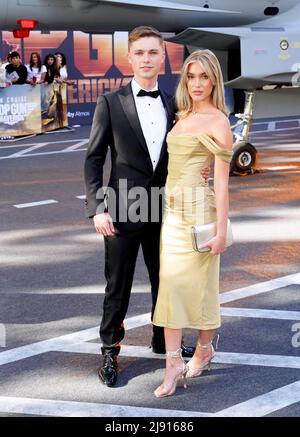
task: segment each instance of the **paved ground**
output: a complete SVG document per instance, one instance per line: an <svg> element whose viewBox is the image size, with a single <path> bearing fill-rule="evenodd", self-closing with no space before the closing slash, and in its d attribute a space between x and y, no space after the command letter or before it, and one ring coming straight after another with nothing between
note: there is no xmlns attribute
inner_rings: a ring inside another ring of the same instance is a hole
<svg viewBox="0 0 300 437"><path fill-rule="evenodd" d="M126 322L127 333L120 359L120 377L116 387L109 389L99 383L96 372L99 362L98 326L101 317L104 288L103 263L103 241L83 214L83 161L90 128L82 127L73 132L38 136L17 143L0 143L0 182L1 186L0 209L0 265L0 415L68 416L72 415L105 416L300 416L300 195L299 184L300 162L300 127L298 119L290 122L268 122L254 125L252 139L260 154L259 166L263 171L251 176L230 178L231 214L236 244L223 255L221 281L222 321L219 348L212 371L190 382L186 391L179 387L175 396L157 400L152 393L163 377L163 356L153 355L148 346L151 338L149 319L150 297L148 280L141 254L138 260L133 292ZM186 343L194 343L196 334L188 330L185 334Z"/></svg>

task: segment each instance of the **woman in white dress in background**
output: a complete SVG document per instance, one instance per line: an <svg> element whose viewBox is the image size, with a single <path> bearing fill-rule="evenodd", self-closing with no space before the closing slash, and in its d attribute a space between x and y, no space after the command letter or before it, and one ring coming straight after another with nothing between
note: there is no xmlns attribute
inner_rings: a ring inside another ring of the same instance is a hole
<svg viewBox="0 0 300 437"><path fill-rule="evenodd" d="M43 83L47 70L46 66L42 64L41 57L39 53L37 52L32 52L30 56L30 61L28 65L26 65L27 71L28 72L27 79L27 83L31 84L32 85Z"/></svg>
<svg viewBox="0 0 300 437"><path fill-rule="evenodd" d="M55 53L56 64L59 74L59 78L55 79L58 81L56 82L65 83L69 85L73 85L74 83L74 81L68 80L68 73L66 61L66 58L64 54L60 52L56 52L58 53Z"/></svg>

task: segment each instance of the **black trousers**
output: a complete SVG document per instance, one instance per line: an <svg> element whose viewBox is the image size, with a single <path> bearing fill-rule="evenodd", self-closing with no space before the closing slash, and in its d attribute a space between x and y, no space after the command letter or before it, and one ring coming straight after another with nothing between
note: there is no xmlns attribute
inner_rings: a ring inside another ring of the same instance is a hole
<svg viewBox="0 0 300 437"><path fill-rule="evenodd" d="M135 232L117 234L112 237L105 237L105 275L107 283L103 306L103 315L100 328L100 337L103 343L102 352L117 355L120 350L119 342L124 338L125 331L123 322L127 313L137 257L140 246L142 246L143 255L148 272L151 286L152 302L151 314L153 315L158 293L159 279L159 247L161 223L151 223L145 223L142 228ZM163 328L154 326L153 329L154 335L162 339L164 338Z"/></svg>

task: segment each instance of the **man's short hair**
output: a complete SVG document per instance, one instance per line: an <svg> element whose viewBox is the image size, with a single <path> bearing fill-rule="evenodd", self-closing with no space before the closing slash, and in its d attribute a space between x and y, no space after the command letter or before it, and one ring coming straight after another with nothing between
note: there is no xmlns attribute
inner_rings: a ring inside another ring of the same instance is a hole
<svg viewBox="0 0 300 437"><path fill-rule="evenodd" d="M9 52L9 53L7 57L9 59L19 57L20 59L20 54L16 51L13 51Z"/></svg>
<svg viewBox="0 0 300 437"><path fill-rule="evenodd" d="M135 28L130 32L128 40L128 47L130 48L131 44L141 38L148 37L154 37L158 38L161 45L163 45L163 37L159 31L156 28L148 26L140 26Z"/></svg>

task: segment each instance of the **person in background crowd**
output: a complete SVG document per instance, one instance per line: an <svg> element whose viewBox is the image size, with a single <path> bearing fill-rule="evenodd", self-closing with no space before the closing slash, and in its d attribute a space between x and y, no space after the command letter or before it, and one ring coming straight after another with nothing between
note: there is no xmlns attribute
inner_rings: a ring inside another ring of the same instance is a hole
<svg viewBox="0 0 300 437"><path fill-rule="evenodd" d="M1 88L6 86L6 72L5 68L6 64L4 64L3 65L2 60L0 57L0 86Z"/></svg>
<svg viewBox="0 0 300 437"><path fill-rule="evenodd" d="M34 85L39 83L43 83L47 70L46 66L42 64L41 58L39 53L37 52L32 52L30 56L30 63L26 66L28 74L27 79L27 83L28 83L34 86Z"/></svg>
<svg viewBox="0 0 300 437"><path fill-rule="evenodd" d="M3 88L10 86L11 82L7 80L6 67L6 66L10 64L11 57L9 52L4 62L0 58L0 87Z"/></svg>
<svg viewBox="0 0 300 437"><path fill-rule="evenodd" d="M9 53L8 59L10 63L5 67L6 71L6 78L10 83L14 85L18 84L25 84L27 80L27 68L22 64L20 56L18 52L14 51Z"/></svg>
<svg viewBox="0 0 300 437"><path fill-rule="evenodd" d="M75 84L74 83L74 81L72 81L68 80L68 74L66 62L66 58L64 54L60 52L56 52L55 55L57 67L60 75L60 78L56 80L61 83L65 83L69 85Z"/></svg>
<svg viewBox="0 0 300 437"><path fill-rule="evenodd" d="M3 64L1 57L0 60L0 70L5 72L5 68L7 64Z"/></svg>
<svg viewBox="0 0 300 437"><path fill-rule="evenodd" d="M12 51L8 53L7 58L7 64L5 65L9 65L11 62L11 55Z"/></svg>
<svg viewBox="0 0 300 437"><path fill-rule="evenodd" d="M8 54L5 61L3 62L1 58L0 61L0 69L4 70L5 71L6 66L10 64L10 61L11 57L9 52Z"/></svg>
<svg viewBox="0 0 300 437"><path fill-rule="evenodd" d="M44 76L42 76L42 77L44 84L49 84L53 83L54 79L59 77L61 75L60 74L57 67L56 60L54 54L49 54L45 57L44 61L44 65L46 68L46 72Z"/></svg>

